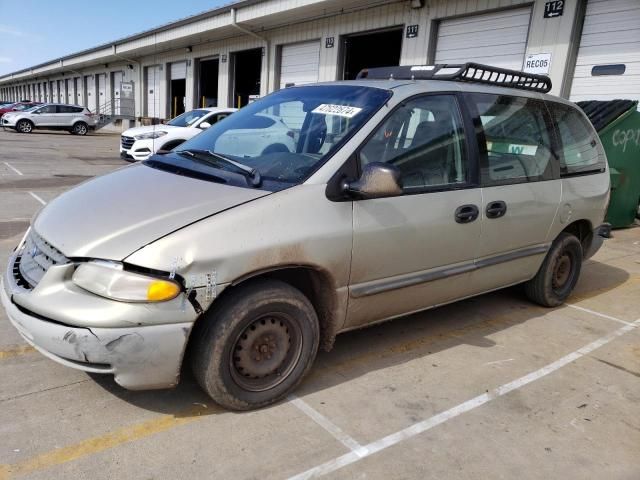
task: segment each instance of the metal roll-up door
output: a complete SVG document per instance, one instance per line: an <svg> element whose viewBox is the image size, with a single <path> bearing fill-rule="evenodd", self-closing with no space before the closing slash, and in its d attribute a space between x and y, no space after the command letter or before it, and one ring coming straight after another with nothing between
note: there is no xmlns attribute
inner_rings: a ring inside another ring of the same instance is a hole
<svg viewBox="0 0 640 480"><path fill-rule="evenodd" d="M475 62L505 68L521 70L523 66L531 17L531 7L526 7L451 19L445 19L440 22L438 29L435 56L435 64Z"/></svg>
<svg viewBox="0 0 640 480"><path fill-rule="evenodd" d="M187 66L186 62L177 62L171 64L171 80L175 80L186 79Z"/></svg>
<svg viewBox="0 0 640 480"><path fill-rule="evenodd" d="M121 114L121 105L120 101L121 95L121 91L123 79L123 72L113 72L113 99L114 103L113 108L113 112L116 116Z"/></svg>
<svg viewBox="0 0 640 480"><path fill-rule="evenodd" d="M640 100L640 0L588 0L570 95L571 101L625 99Z"/></svg>
<svg viewBox="0 0 640 480"><path fill-rule="evenodd" d="M95 83L95 77L92 75L88 76L85 76L85 87L86 97L85 106L90 110L94 112L96 111L96 106Z"/></svg>
<svg viewBox="0 0 640 480"><path fill-rule="evenodd" d="M108 100L107 96L106 79L106 74L98 74L97 78L98 90L98 94L97 98L98 106L97 111L104 114L104 110L107 106Z"/></svg>
<svg viewBox="0 0 640 480"><path fill-rule="evenodd" d="M284 88L288 86L305 84L317 82L319 77L319 67L320 45L320 41L311 41L309 42L299 43L282 46L281 52L280 73L280 88Z"/></svg>
<svg viewBox="0 0 640 480"><path fill-rule="evenodd" d="M146 93L147 97L146 108L146 114L148 117L159 118L160 114L160 71L159 66L147 67L146 84Z"/></svg>
<svg viewBox="0 0 640 480"><path fill-rule="evenodd" d="M66 102L70 104L75 104L76 102L74 79L70 78L65 80L66 82L67 99Z"/></svg>

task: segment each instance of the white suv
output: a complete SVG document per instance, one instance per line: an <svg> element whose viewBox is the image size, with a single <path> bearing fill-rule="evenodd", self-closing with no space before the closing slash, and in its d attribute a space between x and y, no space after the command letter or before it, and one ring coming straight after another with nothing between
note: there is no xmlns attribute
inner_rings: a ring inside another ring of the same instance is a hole
<svg viewBox="0 0 640 480"><path fill-rule="evenodd" d="M132 128L124 132L121 137L120 154L121 158L128 160L144 161L160 150L170 150L235 112L236 108L202 108L183 113L166 124Z"/></svg>
<svg viewBox="0 0 640 480"><path fill-rule="evenodd" d="M91 112L86 108L78 105L56 104L46 104L35 106L22 111L10 112L3 115L1 121L3 128L12 128L21 133L30 133L35 129L55 129L66 130L73 134L80 135L86 135L90 129L94 128L96 121Z"/></svg>

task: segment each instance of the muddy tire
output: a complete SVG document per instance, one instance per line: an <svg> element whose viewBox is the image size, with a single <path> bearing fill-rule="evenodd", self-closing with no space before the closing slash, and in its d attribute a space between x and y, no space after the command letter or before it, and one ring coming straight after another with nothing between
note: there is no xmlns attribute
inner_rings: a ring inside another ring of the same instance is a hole
<svg viewBox="0 0 640 480"><path fill-rule="evenodd" d="M196 329L191 360L193 372L200 386L218 404L231 410L248 410L263 407L278 401L294 390L308 372L316 356L319 343L319 326L316 313L308 298L295 288L283 282L272 280L258 280L230 292L201 319L203 323Z"/></svg>
<svg viewBox="0 0 640 480"><path fill-rule="evenodd" d="M576 236L566 233L561 233L553 243L543 263L535 277L524 284L526 294L529 299L545 307L556 307L564 303L573 290L579 278L583 257L582 245Z"/></svg>
<svg viewBox="0 0 640 480"><path fill-rule="evenodd" d="M16 130L21 133L31 133L33 130L33 124L31 121L27 120L20 120L16 125Z"/></svg>

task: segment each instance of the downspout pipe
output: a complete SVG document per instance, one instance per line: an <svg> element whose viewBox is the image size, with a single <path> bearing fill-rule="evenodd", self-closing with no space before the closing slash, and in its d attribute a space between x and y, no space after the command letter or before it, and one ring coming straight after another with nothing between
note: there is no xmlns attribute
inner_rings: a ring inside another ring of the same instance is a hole
<svg viewBox="0 0 640 480"><path fill-rule="evenodd" d="M235 28L241 32L247 35L251 36L264 42L265 46L266 76L266 93L269 94L270 66L270 43L267 38L256 33L238 24L236 20L236 11L235 7L230 9L231 17L231 26Z"/></svg>

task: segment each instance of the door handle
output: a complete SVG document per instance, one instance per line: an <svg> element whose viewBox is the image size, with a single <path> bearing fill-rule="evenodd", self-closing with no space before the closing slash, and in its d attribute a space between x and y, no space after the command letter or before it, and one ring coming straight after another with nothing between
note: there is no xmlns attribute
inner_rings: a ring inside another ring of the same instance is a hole
<svg viewBox="0 0 640 480"><path fill-rule="evenodd" d="M463 205L457 208L455 212L454 217L456 222L461 224L470 223L474 221L478 218L479 214L479 208L475 205L469 204L467 205Z"/></svg>
<svg viewBox="0 0 640 480"><path fill-rule="evenodd" d="M505 215L507 210L507 204L503 201L493 201L488 204L486 208L486 214L487 218L494 219L499 218Z"/></svg>

